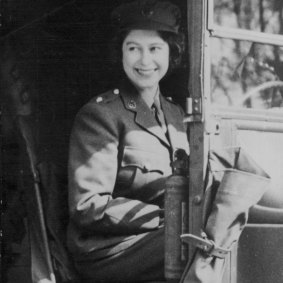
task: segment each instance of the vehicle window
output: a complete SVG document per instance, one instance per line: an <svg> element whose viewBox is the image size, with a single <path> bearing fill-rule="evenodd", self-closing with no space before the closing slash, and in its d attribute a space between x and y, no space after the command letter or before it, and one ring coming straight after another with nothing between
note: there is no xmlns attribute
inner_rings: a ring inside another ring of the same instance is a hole
<svg viewBox="0 0 283 283"><path fill-rule="evenodd" d="M283 34L282 12L283 4L282 0L249 0L243 1L233 0L235 1L227 0L214 0L214 15L213 17L214 25L218 25L227 28L237 28L256 31L274 34Z"/></svg>
<svg viewBox="0 0 283 283"><path fill-rule="evenodd" d="M222 106L251 108L258 109L279 109L283 110L283 47L265 44L254 43L248 41L219 38L211 38L211 96L212 104Z"/></svg>
<svg viewBox="0 0 283 283"><path fill-rule="evenodd" d="M283 167L283 153L282 149L283 137L282 132L276 132L268 131L249 130L251 131L244 130L240 130L237 132L240 142L245 145L245 148L248 152L261 167L271 176L273 188L277 190L283 190L282 173L281 171Z"/></svg>

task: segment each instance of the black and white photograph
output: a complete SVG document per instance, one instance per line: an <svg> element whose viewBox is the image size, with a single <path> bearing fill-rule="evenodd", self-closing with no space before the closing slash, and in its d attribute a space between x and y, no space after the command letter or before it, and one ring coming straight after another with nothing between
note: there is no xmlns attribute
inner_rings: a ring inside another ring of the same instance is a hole
<svg viewBox="0 0 283 283"><path fill-rule="evenodd" d="M0 0L0 203L1 283L283 283L283 0L17 0Z"/></svg>

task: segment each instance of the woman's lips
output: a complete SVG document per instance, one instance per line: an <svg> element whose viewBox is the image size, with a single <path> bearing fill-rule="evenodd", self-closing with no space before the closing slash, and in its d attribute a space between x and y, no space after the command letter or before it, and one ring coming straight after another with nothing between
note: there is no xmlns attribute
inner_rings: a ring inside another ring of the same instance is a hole
<svg viewBox="0 0 283 283"><path fill-rule="evenodd" d="M156 68L146 69L136 68L137 73L139 73L141 75L150 75L156 71L158 69Z"/></svg>

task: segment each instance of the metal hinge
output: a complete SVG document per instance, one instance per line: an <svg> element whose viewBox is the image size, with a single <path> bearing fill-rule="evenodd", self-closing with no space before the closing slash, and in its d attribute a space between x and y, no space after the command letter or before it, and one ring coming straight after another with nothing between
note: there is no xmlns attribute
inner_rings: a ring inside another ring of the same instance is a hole
<svg viewBox="0 0 283 283"><path fill-rule="evenodd" d="M194 122L201 121L202 119L202 102L201 98L195 98L187 97L186 100L186 116L187 114L185 121L188 122Z"/></svg>

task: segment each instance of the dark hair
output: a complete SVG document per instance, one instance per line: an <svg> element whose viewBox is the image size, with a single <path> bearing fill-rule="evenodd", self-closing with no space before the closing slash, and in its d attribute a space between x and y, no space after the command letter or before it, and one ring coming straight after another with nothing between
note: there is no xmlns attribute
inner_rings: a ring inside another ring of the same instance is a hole
<svg viewBox="0 0 283 283"><path fill-rule="evenodd" d="M167 73L171 72L180 66L185 47L184 39L184 35L181 33L175 33L164 31L157 31L159 35L164 41L168 43L169 47L169 69ZM110 63L122 71L122 45L125 39L131 30L124 30L117 33L115 37L110 41Z"/></svg>

